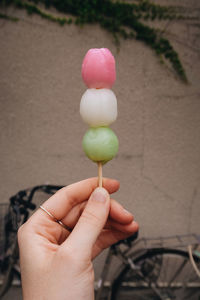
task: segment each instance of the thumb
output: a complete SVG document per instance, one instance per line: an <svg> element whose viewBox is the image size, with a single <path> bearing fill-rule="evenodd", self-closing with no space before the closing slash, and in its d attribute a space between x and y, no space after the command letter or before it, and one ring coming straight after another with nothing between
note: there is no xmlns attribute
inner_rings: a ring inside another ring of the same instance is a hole
<svg viewBox="0 0 200 300"><path fill-rule="evenodd" d="M110 196L106 189L98 187L94 191L91 195L85 208L82 214L72 232L66 241L68 245L71 243L72 248L81 249L81 253L85 249L87 253L92 253L91 252L96 241L105 224L107 220L110 208Z"/></svg>

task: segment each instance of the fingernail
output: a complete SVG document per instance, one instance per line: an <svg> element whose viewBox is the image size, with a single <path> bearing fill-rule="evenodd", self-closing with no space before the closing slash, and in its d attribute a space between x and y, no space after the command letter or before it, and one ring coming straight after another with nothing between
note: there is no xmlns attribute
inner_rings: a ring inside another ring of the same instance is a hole
<svg viewBox="0 0 200 300"><path fill-rule="evenodd" d="M96 188L93 193L92 196L92 200L93 200L100 202L106 202L106 201L109 196L108 192L103 188Z"/></svg>

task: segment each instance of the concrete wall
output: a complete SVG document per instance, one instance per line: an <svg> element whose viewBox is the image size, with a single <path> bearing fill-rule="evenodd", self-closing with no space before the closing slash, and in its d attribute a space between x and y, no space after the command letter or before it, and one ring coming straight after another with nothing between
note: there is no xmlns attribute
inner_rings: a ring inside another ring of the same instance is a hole
<svg viewBox="0 0 200 300"><path fill-rule="evenodd" d="M97 166L86 158L81 147L81 141L87 127L83 123L79 114L79 105L81 97L86 88L81 80L81 62L87 50L94 47L108 47L115 56L117 67L117 79L113 88L118 100L119 117L112 127L119 138L120 144L118 156L105 166L103 172L105 176L116 178L121 181L121 188L114 197L134 214L140 225L140 236L151 236L199 232L200 222L200 96L200 59L199 55L200 43L198 27L193 26L186 22L171 22L167 28L167 35L179 53L189 79L188 85L182 83L170 68L162 65L151 49L138 41L122 41L119 54L112 42L112 37L97 26L80 28L73 25L61 27L35 16L29 17L23 11L15 11L22 19L17 23L0 20L0 126L1 130L0 141L0 180L1 184L0 193L1 202L7 201L9 196L24 188L43 183L69 184L97 174ZM161 28L166 27L166 22L161 22Z"/></svg>

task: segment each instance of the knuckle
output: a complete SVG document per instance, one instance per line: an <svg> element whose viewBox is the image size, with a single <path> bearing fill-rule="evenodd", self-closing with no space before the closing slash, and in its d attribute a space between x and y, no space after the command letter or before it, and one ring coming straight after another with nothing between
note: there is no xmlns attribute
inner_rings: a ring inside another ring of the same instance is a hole
<svg viewBox="0 0 200 300"><path fill-rule="evenodd" d="M62 194L67 192L66 191L67 187L62 187L62 188L57 191L56 191L54 195L59 196L57 197L64 195Z"/></svg>
<svg viewBox="0 0 200 300"><path fill-rule="evenodd" d="M24 235L25 230L25 226L23 223L19 228L17 234L19 244L21 242Z"/></svg>
<svg viewBox="0 0 200 300"><path fill-rule="evenodd" d="M17 234L18 242L22 242L25 238L26 240L26 236L29 234L30 230L31 226L32 228L32 223L31 218L29 219L18 228Z"/></svg>
<svg viewBox="0 0 200 300"><path fill-rule="evenodd" d="M22 235L23 231L24 233L25 228L25 224L24 224L20 225L20 226L18 230L18 235Z"/></svg>
<svg viewBox="0 0 200 300"><path fill-rule="evenodd" d="M67 193L68 195L68 186L65 186L56 191L52 197L56 195L56 196L61 197L63 197L63 194L65 197Z"/></svg>
<svg viewBox="0 0 200 300"><path fill-rule="evenodd" d="M58 198L65 198L67 202L71 201L73 205L73 197L70 196L72 196L70 190L70 186L65 186L63 187L56 192L52 197L56 196Z"/></svg>

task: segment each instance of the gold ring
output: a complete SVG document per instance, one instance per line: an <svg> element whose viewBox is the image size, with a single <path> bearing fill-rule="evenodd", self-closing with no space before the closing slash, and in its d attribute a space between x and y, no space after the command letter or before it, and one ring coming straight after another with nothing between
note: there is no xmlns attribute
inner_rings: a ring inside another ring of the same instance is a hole
<svg viewBox="0 0 200 300"><path fill-rule="evenodd" d="M47 210L42 206L38 207L41 209L46 213L56 222L62 226L62 227L71 232L73 230L67 226L66 225L62 223L63 222L57 219Z"/></svg>

